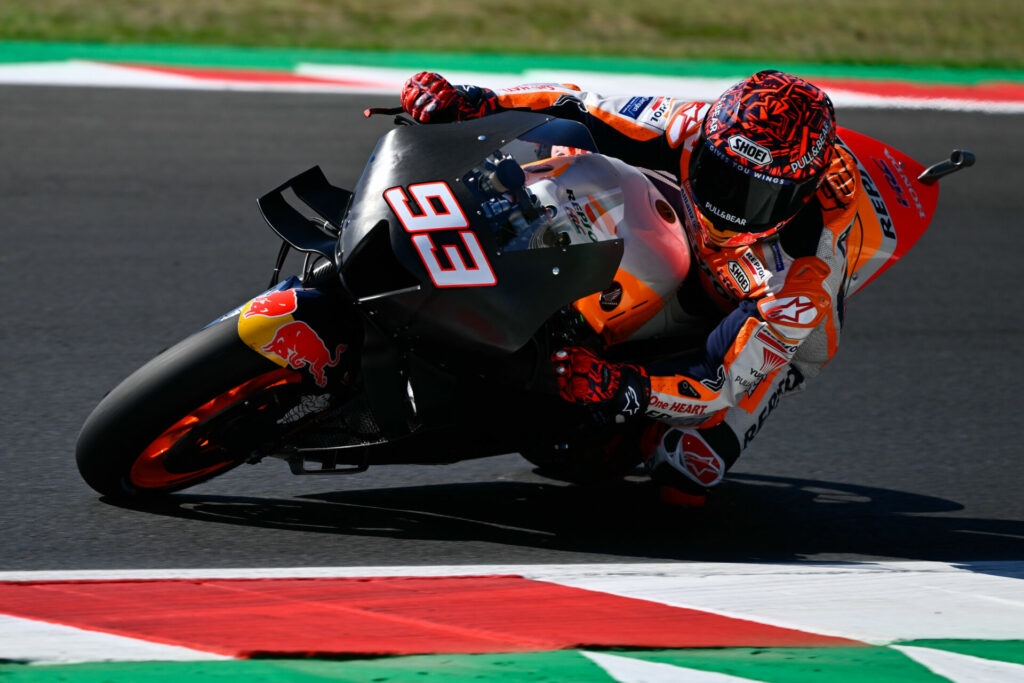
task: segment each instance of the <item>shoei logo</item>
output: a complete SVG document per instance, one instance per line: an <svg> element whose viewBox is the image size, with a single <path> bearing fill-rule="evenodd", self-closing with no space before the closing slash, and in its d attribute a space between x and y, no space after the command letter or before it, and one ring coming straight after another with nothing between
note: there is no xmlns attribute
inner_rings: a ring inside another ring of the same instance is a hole
<svg viewBox="0 0 1024 683"><path fill-rule="evenodd" d="M729 271L737 285L739 286L743 293L749 293L750 289L750 282L743 269L736 261L729 261L728 266Z"/></svg>
<svg viewBox="0 0 1024 683"><path fill-rule="evenodd" d="M771 163L772 159L770 151L764 147L757 144L742 135L734 135L729 138L728 143L730 149L737 154L758 165L763 165Z"/></svg>

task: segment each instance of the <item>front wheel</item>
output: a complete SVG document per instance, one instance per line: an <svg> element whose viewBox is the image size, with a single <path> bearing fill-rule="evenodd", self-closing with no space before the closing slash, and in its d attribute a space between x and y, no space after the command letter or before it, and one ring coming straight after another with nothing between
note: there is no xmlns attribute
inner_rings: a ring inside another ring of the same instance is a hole
<svg viewBox="0 0 1024 683"><path fill-rule="evenodd" d="M284 431L281 418L300 394L301 373L277 366L247 348L238 338L234 318L212 325L171 348L136 371L103 399L84 424L77 445L77 464L83 479L102 495L121 498L147 498L189 487L221 474L247 460L258 449L277 440Z"/></svg>

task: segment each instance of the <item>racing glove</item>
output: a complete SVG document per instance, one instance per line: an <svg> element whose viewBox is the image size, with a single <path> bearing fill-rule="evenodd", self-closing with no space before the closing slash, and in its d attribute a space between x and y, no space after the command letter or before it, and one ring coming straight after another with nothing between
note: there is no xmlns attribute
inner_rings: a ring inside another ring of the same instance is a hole
<svg viewBox="0 0 1024 683"><path fill-rule="evenodd" d="M454 86L446 79L439 74L430 72L421 72L410 78L403 87L401 95L402 108L420 123L440 123L478 118L493 113L499 109L497 95L491 90L474 86Z"/></svg>
<svg viewBox="0 0 1024 683"><path fill-rule="evenodd" d="M641 366L608 362L585 348L573 347L555 351L551 357L560 394L567 401L589 405L604 419L620 423L643 415L649 402L651 386L647 373Z"/></svg>

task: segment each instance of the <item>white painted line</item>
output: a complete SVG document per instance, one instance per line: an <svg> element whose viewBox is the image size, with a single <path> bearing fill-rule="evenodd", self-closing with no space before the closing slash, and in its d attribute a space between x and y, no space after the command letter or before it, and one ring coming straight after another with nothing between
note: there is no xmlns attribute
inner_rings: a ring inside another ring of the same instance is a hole
<svg viewBox="0 0 1024 683"><path fill-rule="evenodd" d="M977 657L941 650L912 646L892 646L936 674L956 683L1019 683L1024 680L1024 666L1018 664L989 660Z"/></svg>
<svg viewBox="0 0 1024 683"><path fill-rule="evenodd" d="M103 63L81 60L71 60L64 62L51 62L20 64L0 64L0 82L7 84L119 87L142 88L180 88L189 87L191 79L170 74L141 73L137 70Z"/></svg>
<svg viewBox="0 0 1024 683"><path fill-rule="evenodd" d="M9 616L0 614L0 660L27 661L36 664L45 664L108 661L186 661L224 660L232 658L188 648L161 644L99 632L90 631L67 626Z"/></svg>
<svg viewBox="0 0 1024 683"><path fill-rule="evenodd" d="M1022 562L985 566L999 575L971 571L956 565L929 561L792 565L729 565L707 564L679 565L666 571L590 573L583 568L555 573L531 572L530 578L551 580L561 584L755 621L760 623L879 644L905 640L932 638L1024 639L1024 583L1020 579Z"/></svg>
<svg viewBox="0 0 1024 683"><path fill-rule="evenodd" d="M295 82L267 82L204 78L196 78L185 75L82 60L27 64L0 64L0 84L153 89L272 92L289 92L345 94L350 93L378 94L393 92L397 95L402 83L385 89L377 87Z"/></svg>
<svg viewBox="0 0 1024 683"><path fill-rule="evenodd" d="M620 683L678 683L682 680L686 683L749 683L756 680L716 672L712 672L657 662L651 662L638 659L596 652L581 651L581 654L600 666L613 678Z"/></svg>
<svg viewBox="0 0 1024 683"><path fill-rule="evenodd" d="M732 77L712 78L660 76L645 74L615 74L532 69L517 73L505 74L446 70L442 74L453 83L476 85L495 89L511 87L527 83L572 83L587 91L597 92L609 96L638 95L666 95L701 101L713 101L726 89L749 74L739 73ZM1024 103L902 97L885 97L829 88L829 94L837 108L927 109L965 111L983 111L995 113L1024 113ZM396 92L413 73L409 70L385 68L308 64L300 64L295 72L302 75L331 79L358 77L376 81L393 83ZM422 70L432 70L427 61Z"/></svg>
<svg viewBox="0 0 1024 683"><path fill-rule="evenodd" d="M412 70L343 65L299 64L294 71L296 75L340 81L335 83L252 81L223 78L200 78L148 69L84 60L22 64L0 64L0 84L15 84L235 91L346 94L397 95ZM574 83L584 89L607 95L666 95L704 101L714 100L725 89L747 74L737 73L735 77L719 78L674 77L643 74L616 74L531 69L516 73L485 73L469 71L445 71L444 75L456 84L471 84L494 88L508 87L533 82ZM1024 113L1024 102L1014 102L877 96L831 88L829 92L837 108L884 108L971 111L995 113ZM431 67L428 60L422 68L429 71Z"/></svg>

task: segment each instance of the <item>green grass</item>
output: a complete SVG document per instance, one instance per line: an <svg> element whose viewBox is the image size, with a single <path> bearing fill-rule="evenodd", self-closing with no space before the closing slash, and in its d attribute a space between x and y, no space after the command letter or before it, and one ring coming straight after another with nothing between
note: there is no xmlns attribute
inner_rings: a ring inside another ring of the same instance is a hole
<svg viewBox="0 0 1024 683"><path fill-rule="evenodd" d="M255 46L360 50L388 50L646 57L668 59L765 60L843 64L920 65L1024 70L1024 0L638 0L16 0L0 0L0 40Z"/></svg>

